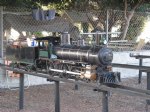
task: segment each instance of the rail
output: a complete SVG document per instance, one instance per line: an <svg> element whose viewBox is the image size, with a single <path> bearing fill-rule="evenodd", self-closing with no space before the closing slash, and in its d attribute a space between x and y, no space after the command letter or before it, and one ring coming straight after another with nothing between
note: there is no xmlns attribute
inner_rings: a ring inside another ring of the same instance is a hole
<svg viewBox="0 0 150 112"><path fill-rule="evenodd" d="M45 72L46 73L28 72L26 71L21 69L15 68L10 67L3 64L0 64L0 68L7 70L13 71L21 74L20 79L20 83L19 100L19 109L23 109L24 105L24 74L28 74L31 75L46 78L55 81L55 112L60 112L60 103L59 98L60 100L59 89L59 83L60 81L69 83L73 83L90 87L95 88L99 91L104 93L103 94L103 112L109 112L104 110L108 110L108 95L107 97L108 92L119 93L128 95L133 96L138 96L143 98L147 100L148 99L150 99L150 90L137 89L135 88L124 86L116 84L108 85L104 85L96 83L88 83L81 81L79 81L68 79L56 77L51 76ZM59 72L58 70L57 72Z"/></svg>

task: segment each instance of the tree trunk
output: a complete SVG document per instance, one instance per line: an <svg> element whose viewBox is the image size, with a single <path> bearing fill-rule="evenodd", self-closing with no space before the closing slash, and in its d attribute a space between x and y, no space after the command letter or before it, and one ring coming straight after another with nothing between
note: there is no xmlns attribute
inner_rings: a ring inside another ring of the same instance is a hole
<svg viewBox="0 0 150 112"><path fill-rule="evenodd" d="M123 29L122 40L125 40L126 38L126 37L130 23L131 20L134 14L134 10L133 9L130 13L129 11L129 15L125 18L125 24Z"/></svg>
<svg viewBox="0 0 150 112"><path fill-rule="evenodd" d="M125 40L126 38L127 33L128 31L130 20L127 20L125 23L125 25L123 29L122 40Z"/></svg>

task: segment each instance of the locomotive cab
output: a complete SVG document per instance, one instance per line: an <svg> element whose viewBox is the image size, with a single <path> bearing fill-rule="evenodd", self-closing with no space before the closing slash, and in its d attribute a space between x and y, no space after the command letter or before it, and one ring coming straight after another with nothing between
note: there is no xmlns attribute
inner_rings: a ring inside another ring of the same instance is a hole
<svg viewBox="0 0 150 112"><path fill-rule="evenodd" d="M60 43L60 37L53 37L50 36L46 37L40 37L35 39L38 43L38 47L39 51L38 54L39 58L51 59L58 58L56 57L58 56L54 55L53 50L53 46L55 45L59 45Z"/></svg>

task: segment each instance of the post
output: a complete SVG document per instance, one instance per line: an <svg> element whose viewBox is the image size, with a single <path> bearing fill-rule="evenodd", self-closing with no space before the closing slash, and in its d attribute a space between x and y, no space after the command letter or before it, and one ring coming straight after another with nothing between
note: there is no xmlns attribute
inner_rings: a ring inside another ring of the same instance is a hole
<svg viewBox="0 0 150 112"><path fill-rule="evenodd" d="M150 72L147 72L147 90L150 90ZM150 100L147 100L147 104L150 105Z"/></svg>
<svg viewBox="0 0 150 112"><path fill-rule="evenodd" d="M59 81L55 81L55 112L60 112L60 98L59 85Z"/></svg>
<svg viewBox="0 0 150 112"><path fill-rule="evenodd" d="M74 90L78 90L78 84L75 84Z"/></svg>
<svg viewBox="0 0 150 112"><path fill-rule="evenodd" d="M139 71L139 75L138 82L140 85L142 76L142 71L140 69ZM141 57L139 60L139 66L142 66L143 60Z"/></svg>
<svg viewBox="0 0 150 112"><path fill-rule="evenodd" d="M109 40L108 37L108 30L109 18L109 11L107 9L106 15L107 13L106 18L106 37L107 45Z"/></svg>
<svg viewBox="0 0 150 112"><path fill-rule="evenodd" d="M150 72L147 72L147 90L150 90ZM148 112L148 105L150 105L150 100L146 100L146 112Z"/></svg>
<svg viewBox="0 0 150 112"><path fill-rule="evenodd" d="M102 112L108 112L108 92L107 91L103 91L102 106L104 106L102 108Z"/></svg>
<svg viewBox="0 0 150 112"><path fill-rule="evenodd" d="M4 7L0 6L0 58L4 59L3 58L3 8Z"/></svg>
<svg viewBox="0 0 150 112"><path fill-rule="evenodd" d="M22 110L24 107L24 74L20 74L20 82L19 95L19 110Z"/></svg>
<svg viewBox="0 0 150 112"><path fill-rule="evenodd" d="M78 90L79 87L77 86L80 86L76 83L75 84L74 86L74 90ZM77 79L74 80L77 82L79 80Z"/></svg>
<svg viewBox="0 0 150 112"><path fill-rule="evenodd" d="M101 92L103 93L102 102L102 112L108 112L109 108L108 110L108 92L106 91Z"/></svg>

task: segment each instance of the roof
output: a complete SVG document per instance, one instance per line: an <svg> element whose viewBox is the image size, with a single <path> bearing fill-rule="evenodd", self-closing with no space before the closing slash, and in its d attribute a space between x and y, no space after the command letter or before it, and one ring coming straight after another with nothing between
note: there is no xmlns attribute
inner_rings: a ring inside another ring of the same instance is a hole
<svg viewBox="0 0 150 112"><path fill-rule="evenodd" d="M72 10L74 11L65 11L65 15L64 13L63 17L68 17L66 18L70 19L71 22L90 22L89 19L92 19L94 14L89 12L79 12Z"/></svg>
<svg viewBox="0 0 150 112"><path fill-rule="evenodd" d="M34 19L33 19L32 15L19 15L9 14L5 14L4 17L4 28L7 28L9 25L9 27L13 27L15 30L20 31L27 31L32 32L43 31L58 32L65 32L69 31L69 22L61 17L55 17L55 19L47 21L38 21Z"/></svg>

